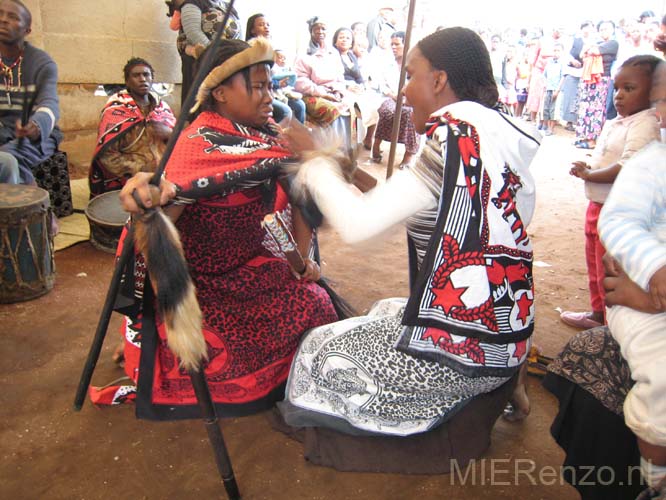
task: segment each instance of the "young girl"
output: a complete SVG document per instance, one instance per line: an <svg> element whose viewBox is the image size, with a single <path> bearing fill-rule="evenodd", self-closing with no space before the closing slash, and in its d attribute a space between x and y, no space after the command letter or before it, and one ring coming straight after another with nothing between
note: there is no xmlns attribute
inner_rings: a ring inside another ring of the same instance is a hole
<svg viewBox="0 0 666 500"><path fill-rule="evenodd" d="M616 177L625 162L634 154L646 145L660 137L659 126L656 116L656 111L650 107L650 94L653 72L660 61L657 57L649 55L639 55L627 59L620 68L614 82L615 95L614 102L619 116L605 124L589 164L582 161L574 162L569 174L584 179L586 196L590 200L585 219L586 257L592 312L576 312L566 311L561 314L561 318L564 323L577 328L588 329L604 324L605 299L603 286L604 270L602 259L605 252L597 232L597 223L601 209Z"/></svg>

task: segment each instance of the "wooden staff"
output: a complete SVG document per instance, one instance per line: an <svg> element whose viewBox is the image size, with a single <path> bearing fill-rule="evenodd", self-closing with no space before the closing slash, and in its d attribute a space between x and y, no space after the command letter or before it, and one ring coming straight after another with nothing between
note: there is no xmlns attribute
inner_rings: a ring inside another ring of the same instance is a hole
<svg viewBox="0 0 666 500"><path fill-rule="evenodd" d="M410 47L412 28L414 16L416 0L410 0L405 38L398 91L396 101L396 105L392 129L391 142L388 161L386 179L390 178L392 174L398 137L400 128L400 124L403 96L402 92L406 75L406 64L407 54Z"/></svg>
<svg viewBox="0 0 666 500"><path fill-rule="evenodd" d="M113 308L114 301L119 289L121 278L134 249L134 226L130 225L126 234L122 254L117 260L95 335L81 376L74 402L74 411L80 411L84 402L96 364L99 358ZM189 372L202 413L216 460L228 497L232 499L241 498L235 479L215 410L202 369L188 371ZM234 6L234 0L229 0L226 13L199 67L182 108L157 169L150 182L153 186L158 186L167 163L173 151L175 144L189 117L189 112L195 101L197 90L215 63L214 56L217 48L221 45L224 33Z"/></svg>

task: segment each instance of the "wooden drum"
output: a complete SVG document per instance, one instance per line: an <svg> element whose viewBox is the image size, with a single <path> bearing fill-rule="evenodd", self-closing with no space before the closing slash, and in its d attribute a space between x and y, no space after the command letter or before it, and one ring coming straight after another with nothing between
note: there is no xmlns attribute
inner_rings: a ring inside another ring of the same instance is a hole
<svg viewBox="0 0 666 500"><path fill-rule="evenodd" d="M51 229L51 216L49 194L46 190L34 186L5 184L0 185L0 303L9 303L31 299L43 295L53 288L55 281L55 265L53 257L53 235Z"/></svg>
<svg viewBox="0 0 666 500"><path fill-rule="evenodd" d="M130 214L122 209L119 197L119 191L111 191L102 194L90 200L85 210L85 213L90 226L90 243L96 248L111 253L115 253L122 230Z"/></svg>

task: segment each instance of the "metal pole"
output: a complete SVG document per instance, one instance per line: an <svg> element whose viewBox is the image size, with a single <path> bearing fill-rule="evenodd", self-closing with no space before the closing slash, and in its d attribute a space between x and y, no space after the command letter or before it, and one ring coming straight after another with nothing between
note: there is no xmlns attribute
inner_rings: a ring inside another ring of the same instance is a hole
<svg viewBox="0 0 666 500"><path fill-rule="evenodd" d="M402 94L406 73L406 64L407 54L409 50L411 41L412 28L414 16L416 0L410 0L403 53L397 98L392 130L390 150L387 166L387 170L386 179L390 178L392 174L398 136L399 134L402 105Z"/></svg>

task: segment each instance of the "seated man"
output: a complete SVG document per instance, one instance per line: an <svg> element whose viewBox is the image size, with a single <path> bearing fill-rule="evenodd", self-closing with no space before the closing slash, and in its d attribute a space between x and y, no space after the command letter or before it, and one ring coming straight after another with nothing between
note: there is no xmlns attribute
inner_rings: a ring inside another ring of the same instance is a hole
<svg viewBox="0 0 666 500"><path fill-rule="evenodd" d="M0 76L4 82L4 86L0 92L0 182L16 184L34 184L34 178L31 167L49 158L56 150L62 136L56 125L59 115L57 91L57 66L48 54L26 42L25 38L31 31L32 16L26 6L19 0L0 0L0 55Z"/></svg>
<svg viewBox="0 0 666 500"><path fill-rule="evenodd" d="M111 96L102 111L98 132L98 138L89 173L89 181L91 198L109 191L121 189L127 180L138 172L153 172L159 163L175 123L175 117L168 104L161 100L157 94L150 92L155 72L149 62L140 58L131 58L124 67L125 88Z"/></svg>

